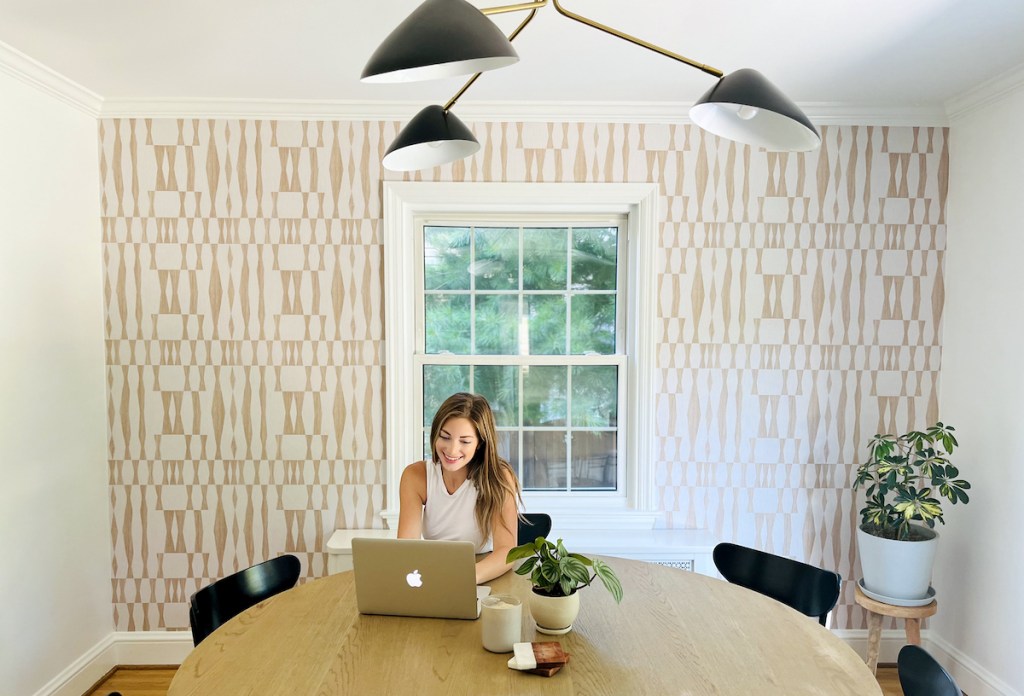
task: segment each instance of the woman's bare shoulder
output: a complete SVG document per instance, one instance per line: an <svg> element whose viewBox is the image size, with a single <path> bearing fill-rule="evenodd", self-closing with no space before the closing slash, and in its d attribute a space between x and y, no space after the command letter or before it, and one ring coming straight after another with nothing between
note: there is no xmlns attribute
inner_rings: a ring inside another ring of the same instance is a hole
<svg viewBox="0 0 1024 696"><path fill-rule="evenodd" d="M422 460L414 462L406 466L401 477L404 478L407 476L417 480L426 480L426 462Z"/></svg>

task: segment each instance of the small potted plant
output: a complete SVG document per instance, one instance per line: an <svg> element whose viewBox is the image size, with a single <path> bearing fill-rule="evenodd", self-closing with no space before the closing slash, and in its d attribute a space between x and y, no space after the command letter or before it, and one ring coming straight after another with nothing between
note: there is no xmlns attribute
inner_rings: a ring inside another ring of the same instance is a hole
<svg viewBox="0 0 1024 696"><path fill-rule="evenodd" d="M599 559L592 559L580 554L567 552L561 538L554 544L541 536L534 541L510 549L506 562L525 560L516 570L517 574L530 577L533 587L530 604L531 611L539 632L554 635L564 634L570 631L579 610L578 590L591 584L595 579L599 579L617 603L621 602L623 591L621 583L611 568Z"/></svg>
<svg viewBox="0 0 1024 696"><path fill-rule="evenodd" d="M929 599L931 572L938 535L934 528L936 522L944 523L941 496L952 504L969 502L970 483L959 477L959 470L948 460L957 445L953 427L938 422L924 431L911 431L902 435L875 435L869 443L870 458L858 467L853 489L865 488L866 504L860 511L861 521L858 531L858 548L864 575L863 588L881 597L913 602Z"/></svg>

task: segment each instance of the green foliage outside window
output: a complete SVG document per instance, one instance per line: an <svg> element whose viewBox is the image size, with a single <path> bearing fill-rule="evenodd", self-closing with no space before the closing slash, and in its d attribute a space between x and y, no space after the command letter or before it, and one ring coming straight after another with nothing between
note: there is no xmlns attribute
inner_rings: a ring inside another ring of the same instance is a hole
<svg viewBox="0 0 1024 696"><path fill-rule="evenodd" d="M618 227L460 227L428 226L424 227L424 298L425 352L429 355L557 356L578 355L612 356L616 353L618 285ZM619 376L617 365L541 365L501 364L498 359L493 365L424 364L423 372L423 417L426 430L438 405L454 391L474 391L489 399L499 427L502 453L518 468L527 489L615 489L616 481Z"/></svg>

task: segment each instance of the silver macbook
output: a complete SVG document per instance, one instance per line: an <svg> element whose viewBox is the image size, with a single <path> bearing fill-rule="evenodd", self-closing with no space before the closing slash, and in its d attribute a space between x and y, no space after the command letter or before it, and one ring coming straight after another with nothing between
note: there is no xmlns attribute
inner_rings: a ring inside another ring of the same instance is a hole
<svg viewBox="0 0 1024 696"><path fill-rule="evenodd" d="M489 587L476 585L474 545L470 542L402 539L354 538L352 542L352 558L358 609L359 613L417 617L474 619L479 616L479 599L490 591Z"/></svg>

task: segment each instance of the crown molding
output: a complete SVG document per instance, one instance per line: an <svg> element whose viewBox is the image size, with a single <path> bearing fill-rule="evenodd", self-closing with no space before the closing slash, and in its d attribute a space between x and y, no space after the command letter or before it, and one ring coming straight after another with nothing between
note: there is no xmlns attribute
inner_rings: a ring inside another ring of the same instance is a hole
<svg viewBox="0 0 1024 696"><path fill-rule="evenodd" d="M994 103L1024 88L1024 65L1020 65L984 82L972 89L947 101L945 105L951 121L956 121L984 107Z"/></svg>
<svg viewBox="0 0 1024 696"><path fill-rule="evenodd" d="M100 117L103 101L102 97L6 44L0 41L0 71L9 75L93 117Z"/></svg>
<svg viewBox="0 0 1024 696"><path fill-rule="evenodd" d="M279 120L305 120L406 121L423 107L423 103L403 101L162 99L114 99L103 100L100 116L106 118L237 118ZM457 113L462 120L469 122L489 122L500 121L533 122L663 123L690 124L688 102L472 102L458 105ZM947 126L949 121L942 107L857 106L839 103L811 103L802 106L810 119L818 125L862 125Z"/></svg>

